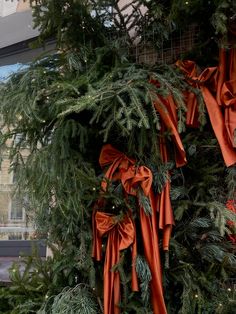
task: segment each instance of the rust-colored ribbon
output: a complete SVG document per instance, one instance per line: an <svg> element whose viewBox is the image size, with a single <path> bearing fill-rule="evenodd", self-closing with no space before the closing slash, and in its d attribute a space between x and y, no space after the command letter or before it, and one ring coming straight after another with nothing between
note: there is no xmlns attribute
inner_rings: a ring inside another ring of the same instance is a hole
<svg viewBox="0 0 236 314"><path fill-rule="evenodd" d="M176 166L179 167L183 166L187 163L185 151L178 131L178 126L177 128L178 121L176 109L176 105L172 95L171 96L171 92L167 97L164 97L160 95L153 94L153 103L156 110L160 115L161 117L162 122L167 130L169 130L173 139L173 141L175 144L176 152L175 156ZM160 86L159 82L153 79L152 78L149 82L154 85L158 87Z"/></svg>
<svg viewBox="0 0 236 314"><path fill-rule="evenodd" d="M94 215L94 229L96 233L93 248L93 256L98 262L101 258L101 240L103 236L107 235L107 243L104 270L104 314L119 314L120 312L119 306L120 298L120 277L119 272L113 269L112 268L120 262L120 251L132 246L132 291L138 291L138 284L137 275L135 269L135 262L137 254L136 237L134 224L131 218L127 215L120 221L116 216L98 211Z"/></svg>
<svg viewBox="0 0 236 314"><path fill-rule="evenodd" d="M185 100L187 109L186 118L186 126L195 128L199 127L198 115L198 111L197 100L196 94L191 91L184 91ZM191 79L197 76L197 67L195 63L191 63L187 61L177 61L176 64L184 73L187 76ZM196 83L189 81L189 85L193 87L196 87Z"/></svg>
<svg viewBox="0 0 236 314"><path fill-rule="evenodd" d="M217 101L217 95L216 90L217 88L218 70L216 67L211 67L205 69L199 76L191 78L191 82L195 81L197 86L199 86L203 96L207 109L212 126L213 129L221 149L224 160L226 165L230 166L236 163L236 152L232 146L229 139L224 117L220 106ZM187 70L186 69L189 64L193 64L195 62L189 61L181 62L179 60L178 65L186 74Z"/></svg>
<svg viewBox="0 0 236 314"><path fill-rule="evenodd" d="M172 137L175 144L176 149L176 153L175 158L177 167L181 167L187 163L185 150L184 149L179 133L177 129L177 123L176 106L172 96L170 94L169 96L165 98L159 95L157 95L154 102L154 105L158 113L160 114L162 121L167 129L171 132Z"/></svg>
<svg viewBox="0 0 236 314"><path fill-rule="evenodd" d="M223 106L224 113L224 117L225 125L229 140L234 148L236 148L236 48L231 48L228 52L225 48L221 48L219 58L219 78L217 84L217 101L219 106Z"/></svg>
<svg viewBox="0 0 236 314"><path fill-rule="evenodd" d="M171 235L172 227L174 224L174 220L172 207L170 197L170 180L167 180L167 181L160 194L159 194L157 199L159 212L159 228L164 231L163 232L163 242L162 246L164 251L168 251L169 249L169 244ZM161 157L163 162L166 163L169 161L167 149L164 137L162 138L160 142L160 149Z"/></svg>
<svg viewBox="0 0 236 314"><path fill-rule="evenodd" d="M167 314L163 294L161 268L160 256L158 244L157 223L156 211L153 208L155 201L153 193L151 189L152 181L152 173L147 167L141 166L136 168L134 160L129 158L108 144L103 147L99 160L101 167L110 165L107 171L106 170L105 177L109 180L115 180L120 179L125 192L132 195L137 195L138 187L142 189L145 195L149 197L152 207L152 215L147 215L142 207L140 209L140 219L143 243L144 251L146 259L149 265L152 276L151 285L151 290L153 310L153 314ZM103 189L106 189L107 183L105 180L103 183ZM108 312L105 314L113 314L113 312ZM107 296L104 297L108 300Z"/></svg>

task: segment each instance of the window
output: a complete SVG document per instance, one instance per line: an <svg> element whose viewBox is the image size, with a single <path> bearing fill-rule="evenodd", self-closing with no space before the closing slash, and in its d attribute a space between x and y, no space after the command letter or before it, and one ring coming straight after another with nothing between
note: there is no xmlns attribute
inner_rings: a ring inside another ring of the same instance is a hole
<svg viewBox="0 0 236 314"><path fill-rule="evenodd" d="M11 201L10 216L11 217L9 217L11 221L23 221L24 219L24 212L23 205L21 201L21 200L13 198Z"/></svg>

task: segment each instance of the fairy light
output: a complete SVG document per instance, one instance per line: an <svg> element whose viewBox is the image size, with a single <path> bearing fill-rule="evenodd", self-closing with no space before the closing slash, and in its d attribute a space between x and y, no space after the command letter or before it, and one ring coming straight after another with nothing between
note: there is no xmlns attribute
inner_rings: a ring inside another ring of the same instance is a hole
<svg viewBox="0 0 236 314"><path fill-rule="evenodd" d="M92 190L95 191L96 191L96 188L94 186Z"/></svg>
<svg viewBox="0 0 236 314"><path fill-rule="evenodd" d="M195 294L195 298L198 298L198 294Z"/></svg>
<svg viewBox="0 0 236 314"><path fill-rule="evenodd" d="M115 206L113 204L112 209L115 209Z"/></svg>
<svg viewBox="0 0 236 314"><path fill-rule="evenodd" d="M226 289L230 292L231 290L231 288Z"/></svg>
<svg viewBox="0 0 236 314"><path fill-rule="evenodd" d="M219 306L222 307L222 303L219 303Z"/></svg>
<svg viewBox="0 0 236 314"><path fill-rule="evenodd" d="M16 269L13 269L12 272L15 273L16 271Z"/></svg>
<svg viewBox="0 0 236 314"><path fill-rule="evenodd" d="M46 293L45 298L46 299L50 298L49 297Z"/></svg>
<svg viewBox="0 0 236 314"><path fill-rule="evenodd" d="M187 5L190 3L187 1L184 3Z"/></svg>

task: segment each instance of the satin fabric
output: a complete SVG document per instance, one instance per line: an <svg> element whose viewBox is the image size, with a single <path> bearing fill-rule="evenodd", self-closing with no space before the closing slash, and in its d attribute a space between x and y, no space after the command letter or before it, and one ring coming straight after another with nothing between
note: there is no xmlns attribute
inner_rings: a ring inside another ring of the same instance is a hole
<svg viewBox="0 0 236 314"><path fill-rule="evenodd" d="M142 236L144 252L147 261L152 275L151 286L151 291L153 310L153 314L165 314L167 313L163 295L162 280L160 256L158 242L159 242L157 230L157 213L154 208L155 200L151 187L152 183L152 173L147 167L141 166L137 167L133 159L129 158L114 148L109 143L102 148L99 160L101 167L109 166L105 174L105 178L109 180L121 180L125 193L137 196L138 189L142 189L145 195L149 198L152 209L152 215L147 215L142 207L140 207L140 221ZM108 309L105 314L114 314L104 303L104 308ZM104 291L104 302L108 303L108 299L107 292ZM102 187L105 191L107 187L107 182L105 179L102 184ZM115 314L119 314L119 309L117 308ZM105 271L104 273L104 280L109 280L105 278ZM96 248L94 248L94 252L96 252Z"/></svg>
<svg viewBox="0 0 236 314"><path fill-rule="evenodd" d="M120 298L120 276L118 271L111 269L120 262L120 251L132 247L132 291L138 291L138 281L135 269L135 263L137 252L135 226L131 218L127 215L121 220L117 216L98 211L94 214L94 231L96 234L93 247L93 257L100 262L101 258L101 239L107 234L107 243L104 267L104 314L112 314L110 313L119 314L120 312L119 306Z"/></svg>
<svg viewBox="0 0 236 314"><path fill-rule="evenodd" d="M172 207L170 197L170 190L171 186L170 184L170 180L167 180L167 181L162 191L158 196L157 201L158 201L159 217L159 228L164 231L163 232L163 242L162 246L164 251L168 251L169 249L169 244L171 235L172 227L174 224L174 220ZM161 156L163 163L167 163L169 161L167 149L164 138L160 140L160 150Z"/></svg>
<svg viewBox="0 0 236 314"><path fill-rule="evenodd" d="M217 100L218 104L223 106L225 125L227 132L229 140L234 148L236 148L236 48L232 48L228 51L224 48L220 48L219 65L219 78L217 86Z"/></svg>
<svg viewBox="0 0 236 314"><path fill-rule="evenodd" d="M186 117L186 126L191 127L195 128L199 127L198 114L197 98L195 94L190 91L186 91L182 94L184 94L187 110ZM195 63L191 63L187 61L177 61L176 64L184 73L186 75L191 79L192 79L197 76L197 67ZM190 80L189 85L193 87L197 87L196 86L195 82ZM181 65L183 64L184 66Z"/></svg>
<svg viewBox="0 0 236 314"><path fill-rule="evenodd" d="M221 150L226 166L230 166L236 163L236 151L233 147L230 138L229 133L233 130L230 128L235 128L234 121L236 120L232 116L232 107L229 111L226 110L226 114L224 117L224 112L218 102L221 100L222 92L225 91L224 85L220 88L224 80L222 77L225 76L225 66L220 65L219 69L223 68L220 73L217 67L210 67L205 69L200 75L191 77L191 72L188 70L194 68L195 63L191 61L185 61L183 62L179 61L178 64L179 68L187 75L187 80L189 80L191 85L194 81L196 85L201 91L207 108L207 109L211 123L213 129L221 149ZM225 100L225 92L223 94ZM230 94L228 91L228 96Z"/></svg>
<svg viewBox="0 0 236 314"><path fill-rule="evenodd" d="M179 134L177 125L178 121L176 106L175 101L170 93L167 97L163 97L159 95L154 95L154 104L155 108L161 117L161 125L162 123L161 132L162 137L160 140L160 152L163 163L167 163L169 161L168 154L164 137L164 131L167 130L171 133L176 150L175 151L175 161L177 167L181 167L187 163L185 151ZM168 180L163 188L162 192L157 196L157 210L159 213L159 222L158 226L160 230L163 230L163 250L168 251L172 228L174 224L174 220L170 197L170 181ZM158 82L151 80L150 82L158 87Z"/></svg>
<svg viewBox="0 0 236 314"><path fill-rule="evenodd" d="M170 94L167 98L165 98L159 95L156 95L154 103L155 108L160 115L163 122L167 130L169 130L173 139L173 141L175 144L176 151L175 155L176 167L180 167L186 164L187 162L186 158L186 154L178 131L177 122L176 106L174 102L173 98Z"/></svg>
<svg viewBox="0 0 236 314"><path fill-rule="evenodd" d="M165 126L166 129L170 131L176 149L175 151L175 155L176 167L180 167L186 164L187 162L186 158L186 154L178 131L178 121L175 102L171 94L170 94L166 97L159 95L153 93L153 103L157 112L161 115L162 122ZM155 80L151 79L149 82L154 85L158 87L160 86L159 82Z"/></svg>

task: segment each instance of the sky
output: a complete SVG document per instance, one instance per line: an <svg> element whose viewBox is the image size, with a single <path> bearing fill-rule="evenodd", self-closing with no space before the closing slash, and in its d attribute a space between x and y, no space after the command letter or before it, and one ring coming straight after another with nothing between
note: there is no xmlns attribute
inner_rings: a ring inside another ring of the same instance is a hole
<svg viewBox="0 0 236 314"><path fill-rule="evenodd" d="M3 66L0 66L0 80L4 80L11 74L15 72L21 68L23 67L23 65L19 63L16 64Z"/></svg>

